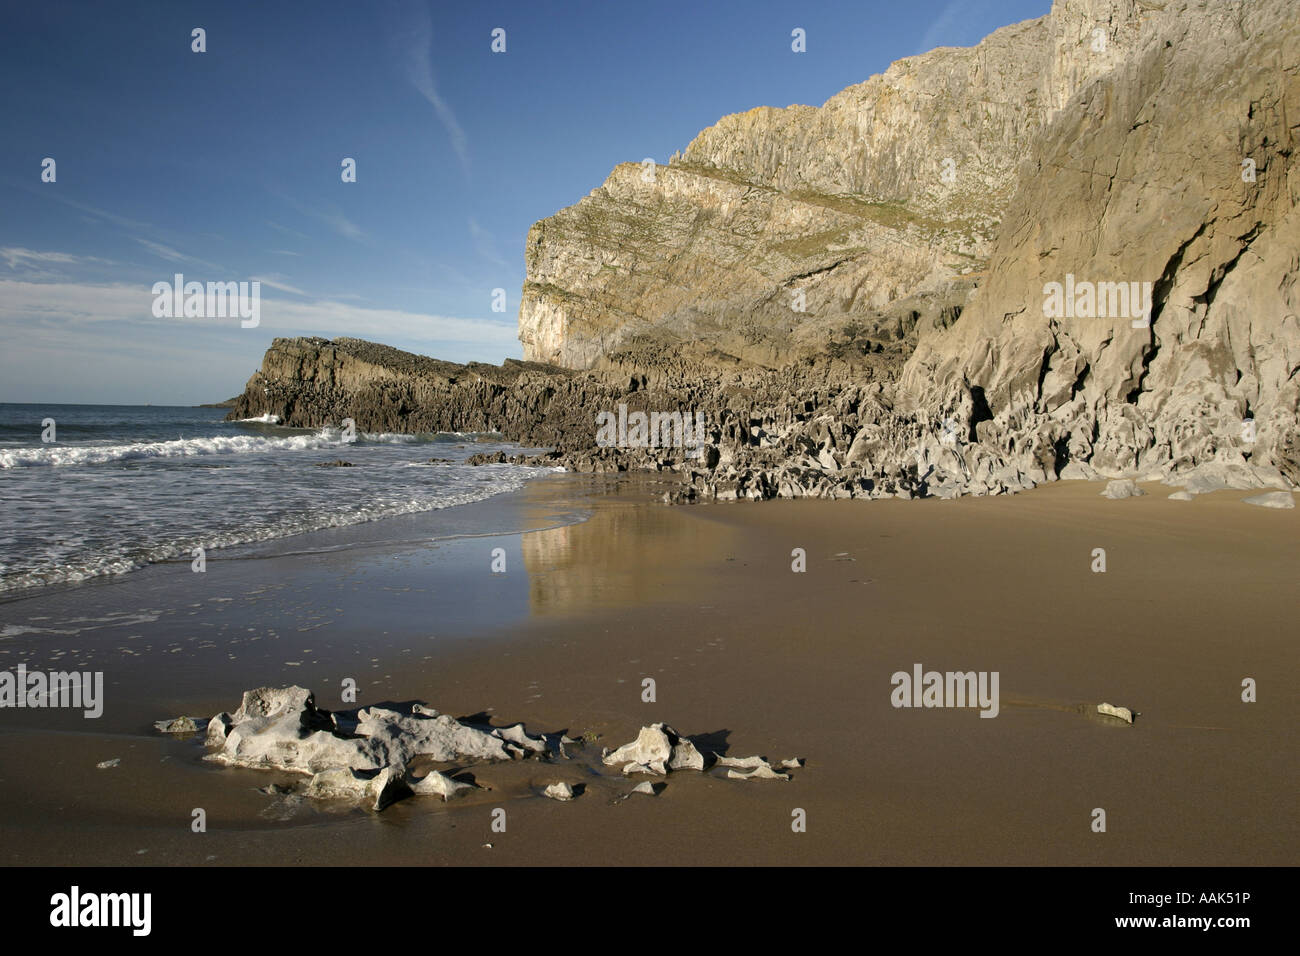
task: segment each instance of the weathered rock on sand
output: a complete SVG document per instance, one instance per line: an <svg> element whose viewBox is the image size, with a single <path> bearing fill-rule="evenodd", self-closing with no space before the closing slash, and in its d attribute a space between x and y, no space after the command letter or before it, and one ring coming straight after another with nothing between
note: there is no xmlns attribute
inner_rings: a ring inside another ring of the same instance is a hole
<svg viewBox="0 0 1300 956"><path fill-rule="evenodd" d="M780 773L762 756L752 756L744 758L737 758L715 755L717 766L739 769L728 769L727 775L729 779L745 780L754 779L776 779L788 781L792 778L787 774ZM796 769L802 766L802 760L795 758L782 761L781 766L785 769Z"/></svg>
<svg viewBox="0 0 1300 956"><path fill-rule="evenodd" d="M774 779L787 781L791 779L789 775L775 771L770 765L761 765L747 772L739 772L735 770L728 770L727 775L729 779L745 780L756 779Z"/></svg>
<svg viewBox="0 0 1300 956"><path fill-rule="evenodd" d="M1099 703L1096 708L1097 713L1116 718L1130 724L1134 722L1134 713L1128 708L1115 706L1108 703Z"/></svg>
<svg viewBox="0 0 1300 956"><path fill-rule="evenodd" d="M711 499L937 497L1012 492L1062 478L1160 480L1198 494L1219 487L1290 490L1300 482L1300 186L1295 142L1300 106L1300 23L1289 0L1057 0L1048 16L998 30L973 49L946 48L908 58L817 107L762 108L722 119L651 176L624 164L592 195L532 227L518 328L528 362L459 366L352 339L276 339L229 418L274 414L288 425L318 426L351 418L366 431L491 431L559 454L535 461L586 472L657 471L681 478L671 502ZM702 456L677 448L596 448L595 415L623 404L632 411L704 413L707 433ZM1044 306L1049 282L1093 291L1056 315ZM1119 295L1150 282L1150 313L1134 327L1139 309Z"/></svg>
<svg viewBox="0 0 1300 956"><path fill-rule="evenodd" d="M406 777L405 783L415 795L434 795L442 797L444 801L449 800L461 794L480 788L473 784L456 780L444 773L434 770L430 770L423 776L418 778Z"/></svg>
<svg viewBox="0 0 1300 956"><path fill-rule="evenodd" d="M1104 497L1115 500L1142 496L1147 493L1134 481L1127 479L1109 481L1100 495Z"/></svg>
<svg viewBox="0 0 1300 956"><path fill-rule="evenodd" d="M372 775L363 774L344 766L322 771L313 775L307 787L306 796L317 799L344 799L360 803L375 811L379 811L400 797L404 789L401 775L388 766Z"/></svg>
<svg viewBox="0 0 1300 956"><path fill-rule="evenodd" d="M416 777L412 766L416 761L453 762L507 761L547 753L546 739L529 735L522 723L503 728L473 727L418 702L400 710L374 706L333 713L317 708L311 691L297 686L282 688L261 688L244 693L240 707L232 714L220 713L207 722L206 744L214 750L204 758L224 765L311 775L305 794L320 799L350 799L378 810L405 794L441 796L445 801L477 787L432 769ZM161 732L176 733L186 718L155 724Z"/></svg>
<svg viewBox="0 0 1300 956"><path fill-rule="evenodd" d="M636 740L602 756L603 763L607 766L622 766L622 773L650 773L662 775L671 770L687 769L704 770L703 757L689 739L683 737L666 724L657 723L642 728Z"/></svg>
<svg viewBox="0 0 1300 956"><path fill-rule="evenodd" d="M1268 508L1283 509L1295 509L1294 495L1290 492L1278 491L1260 494L1242 499L1244 503Z"/></svg>
<svg viewBox="0 0 1300 956"><path fill-rule="evenodd" d="M182 716L174 719L155 722L154 727L162 733L175 734L197 734L206 728L207 720L196 720L186 716Z"/></svg>
<svg viewBox="0 0 1300 956"><path fill-rule="evenodd" d="M377 812L406 795L439 796L445 801L482 787L426 767L419 776L417 768L431 762L470 764L556 755L567 758L562 745L580 742L559 733L548 737L530 735L522 722L499 728L476 726L459 721L418 702L399 708L373 706L334 712L317 709L310 689L294 686L246 691L236 712L219 714L204 723L184 717L154 723L160 733L193 734L206 722L206 759L227 766L298 773L311 777L302 792L308 798L351 801ZM661 722L642 728L636 740L602 756L604 766L622 766L622 773L666 774L671 771L706 769L705 759L692 741ZM728 773L736 779L767 778L789 780L761 757L733 758L716 758L719 765L750 769L747 774ZM582 790L562 781L546 786L545 797L562 801L573 800ZM657 795L664 785L646 782L631 792ZM802 760L785 760L783 768L802 767ZM116 759L99 767L116 766Z"/></svg>
<svg viewBox="0 0 1300 956"><path fill-rule="evenodd" d="M657 723L641 729L636 740L601 755L605 766L621 766L623 774L642 773L663 775L671 771L686 770L704 771L708 765L703 755L689 738L682 736L665 723ZM790 780L789 775L778 773L767 760L759 756L738 758L713 754L713 766L739 768L750 771L744 774L729 769L727 776L732 779L773 779ZM787 769L802 767L802 761L796 758L783 761L782 766Z"/></svg>
<svg viewBox="0 0 1300 956"><path fill-rule="evenodd" d="M558 782L548 785L544 790L543 795L549 798L564 802L574 799L576 795L572 786L564 782Z"/></svg>

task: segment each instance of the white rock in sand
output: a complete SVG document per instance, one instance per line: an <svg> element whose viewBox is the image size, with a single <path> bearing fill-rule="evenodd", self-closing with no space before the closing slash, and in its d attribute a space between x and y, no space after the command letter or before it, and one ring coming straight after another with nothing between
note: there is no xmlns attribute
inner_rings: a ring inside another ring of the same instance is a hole
<svg viewBox="0 0 1300 956"><path fill-rule="evenodd" d="M236 713L215 715L207 724L206 744L215 750L204 758L228 766L287 771L314 775L307 794L314 796L349 796L380 808L407 788L417 794L435 794L447 799L473 787L435 772L413 780L406 769L418 756L445 763L467 759L502 761L545 752L545 740L529 736L521 723L503 729L470 726L421 703L401 710L375 707L332 713L317 709L309 689L297 687L258 689L246 692ZM381 784L375 784L379 771L387 771Z"/></svg>
<svg viewBox="0 0 1300 956"><path fill-rule="evenodd" d="M1269 508L1282 509L1293 509L1295 505L1293 493L1285 491L1275 491L1261 494L1242 499L1243 503Z"/></svg>
<svg viewBox="0 0 1300 956"><path fill-rule="evenodd" d="M744 773L739 772L733 769L728 770L727 775L728 779L746 780L753 779L775 779L787 781L791 779L789 775L783 773L779 773L772 769L770 765L764 764Z"/></svg>
<svg viewBox="0 0 1300 956"><path fill-rule="evenodd" d="M1168 496L1168 500L1183 501L1194 501L1195 495L1184 489L1173 493Z"/></svg>
<svg viewBox="0 0 1300 956"><path fill-rule="evenodd" d="M705 764L704 757L689 739L679 736L672 748L672 754L668 766L668 770L676 770L689 769L699 771L703 771Z"/></svg>
<svg viewBox="0 0 1300 956"><path fill-rule="evenodd" d="M415 795L431 795L440 796L445 801L453 798L464 792L480 788L472 784L457 781L447 775L435 770L431 770L424 776L417 779L408 775L405 782Z"/></svg>
<svg viewBox="0 0 1300 956"><path fill-rule="evenodd" d="M657 784L647 781L636 786L628 795L639 794L644 794L656 797L667 784Z"/></svg>
<svg viewBox="0 0 1300 956"><path fill-rule="evenodd" d="M308 784L306 795L318 799L347 799L364 803L374 810L381 810L400 795L402 787L401 776L388 767L371 776L362 775L348 768L336 768L316 773Z"/></svg>
<svg viewBox="0 0 1300 956"><path fill-rule="evenodd" d="M770 763L760 756L753 756L742 758L724 756L715 754L717 765L723 767L731 767L743 769L754 769L762 767L770 768Z"/></svg>
<svg viewBox="0 0 1300 956"><path fill-rule="evenodd" d="M157 730L163 733L174 734L180 734L197 733L204 729L208 722L207 720L195 720L185 715L171 720L156 721L154 725Z"/></svg>
<svg viewBox="0 0 1300 956"><path fill-rule="evenodd" d="M673 757L673 745L669 737L670 732L677 736L666 724L657 723L641 729L636 740L620 747L603 757L603 763L607 766L634 764L639 769L629 770L624 766L624 772L647 772L661 775L667 773L667 766Z"/></svg>
<svg viewBox="0 0 1300 956"><path fill-rule="evenodd" d="M520 749L519 757L525 752L538 753L544 753L546 749L545 739L532 737L527 734L523 723L518 723L507 727L494 729L494 733L510 743L517 745Z"/></svg>
<svg viewBox="0 0 1300 956"><path fill-rule="evenodd" d="M562 782L557 782L546 787L544 791L544 796L563 802L574 799L575 795L573 788L569 784Z"/></svg>
<svg viewBox="0 0 1300 956"><path fill-rule="evenodd" d="M787 781L791 779L789 775L777 772L765 758L758 756L740 758L715 755L719 766L749 771L743 774L735 769L729 769L727 775L729 779L745 780L752 779L778 779ZM802 761L797 758L783 760L781 766L786 769L795 769L802 766Z"/></svg>
<svg viewBox="0 0 1300 956"><path fill-rule="evenodd" d="M1116 500L1145 495L1146 493L1136 482L1131 479L1110 480L1100 495L1110 499Z"/></svg>
<svg viewBox="0 0 1300 956"><path fill-rule="evenodd" d="M1132 712L1129 708L1115 706L1104 702L1097 705L1097 713L1117 718L1126 722L1132 724L1134 720L1134 716Z"/></svg>

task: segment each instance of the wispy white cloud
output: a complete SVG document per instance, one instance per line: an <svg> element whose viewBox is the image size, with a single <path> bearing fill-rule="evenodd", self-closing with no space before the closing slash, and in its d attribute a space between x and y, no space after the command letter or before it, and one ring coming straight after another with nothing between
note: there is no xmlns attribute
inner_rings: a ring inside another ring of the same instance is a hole
<svg viewBox="0 0 1300 956"><path fill-rule="evenodd" d="M93 217L106 221L123 228L133 230L151 231L155 228L149 224L123 216L68 198L60 192L47 189L35 190L40 195L49 197L61 203L89 214Z"/></svg>
<svg viewBox="0 0 1300 956"><path fill-rule="evenodd" d="M309 294L301 290L282 281L283 277L276 275L270 276L253 276L251 281L258 281L264 286L300 296L307 297Z"/></svg>
<svg viewBox="0 0 1300 956"><path fill-rule="evenodd" d="M195 261L190 257L169 246L137 237L133 237L135 241L161 258L175 262Z"/></svg>
<svg viewBox="0 0 1300 956"><path fill-rule="evenodd" d="M468 227L479 255L498 266L505 267L508 265L497 252L492 234L480 226L472 216L468 221Z"/></svg>
<svg viewBox="0 0 1300 956"><path fill-rule="evenodd" d="M432 54L433 28L427 7L421 3L411 5L412 12L410 28L401 32L405 44L404 61L407 78L418 93L432 106L437 117L445 130L466 174L470 171L468 139L455 114L450 106L438 91L433 69Z"/></svg>
<svg viewBox="0 0 1300 956"><path fill-rule="evenodd" d="M230 271L223 266L180 251L171 246L151 240L133 236L133 240L160 258L173 263L192 263L224 275Z"/></svg>
<svg viewBox="0 0 1300 956"><path fill-rule="evenodd" d="M14 269L24 265L39 264L72 264L78 262L78 257L70 254L58 252L40 252L19 247L5 247L0 249L0 257L4 258L8 268Z"/></svg>
<svg viewBox="0 0 1300 956"><path fill-rule="evenodd" d="M285 234L304 241L311 241L311 237L301 232L292 229L274 221L267 221L267 225Z"/></svg>
<svg viewBox="0 0 1300 956"><path fill-rule="evenodd" d="M151 285L68 283L48 283L0 279L0 326L23 332L22 339L36 341L43 330L63 335L102 328L116 339L132 332L122 323L132 323L135 334L145 337L158 325L228 325L234 334L240 334L239 319L154 318ZM386 342L398 340L426 344L430 354L437 354L441 345L452 343L480 347L484 355L515 349L518 334L514 323L365 307L334 300L293 301L262 296L259 331L279 335L346 335Z"/></svg>
<svg viewBox="0 0 1300 956"><path fill-rule="evenodd" d="M318 202L314 205L307 204L277 190L268 187L268 191L273 195L293 208L302 215L322 222L342 237L363 243L369 240L368 234L344 215L334 203ZM305 235L272 222L268 222L272 227L286 233L304 239L310 238Z"/></svg>
<svg viewBox="0 0 1300 956"><path fill-rule="evenodd" d="M80 256L57 251L40 251L19 247L2 247L0 251L0 257L9 271L18 274L25 280L36 281L66 278L66 273L60 267L92 264L101 265L112 265L111 260L88 256Z"/></svg>
<svg viewBox="0 0 1300 956"><path fill-rule="evenodd" d="M952 0L930 24L922 38L917 53L924 53L943 46L965 46L975 44L993 29L1005 23L1006 17L993 0Z"/></svg>

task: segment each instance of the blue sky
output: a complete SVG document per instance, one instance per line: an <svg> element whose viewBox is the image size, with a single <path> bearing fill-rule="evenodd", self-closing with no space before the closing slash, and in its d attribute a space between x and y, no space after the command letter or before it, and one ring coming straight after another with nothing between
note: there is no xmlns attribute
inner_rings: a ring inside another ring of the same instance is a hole
<svg viewBox="0 0 1300 956"><path fill-rule="evenodd" d="M941 45L971 45L997 27L1048 13L1050 0L935 0L781 3L758 0L670 2L320 2L55 2L7 5L0 17L0 82L4 104L0 162L0 401L193 404L239 393L274 336L351 334L453 361L498 361L523 354L514 334L529 225L586 196L619 162L666 159L723 115L763 105L819 104L898 59ZM261 324L242 329L238 319L154 318L151 286L180 272L187 281L262 281ZM344 156L357 160L357 182L340 181ZM491 31L506 30L506 53L491 53ZM790 51L795 26L807 33L807 53ZM191 51L194 27L206 30L206 53ZM56 182L41 182L45 157L56 160ZM506 289L506 313L491 310L495 288Z"/></svg>

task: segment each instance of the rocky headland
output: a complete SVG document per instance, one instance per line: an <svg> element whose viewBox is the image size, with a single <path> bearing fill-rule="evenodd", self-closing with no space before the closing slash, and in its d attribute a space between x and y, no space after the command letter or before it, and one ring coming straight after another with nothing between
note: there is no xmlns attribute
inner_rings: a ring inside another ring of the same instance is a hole
<svg viewBox="0 0 1300 956"><path fill-rule="evenodd" d="M1197 493L1223 487L1289 489L1300 483L1300 177L1294 149L1300 117L1300 19L1286 0L1057 0L1048 16L1000 29L973 48L944 48L906 59L816 107L760 108L720 119L665 165L623 164L586 198L531 228L519 326L526 362L457 365L354 339L276 339L229 418L274 415L285 425L316 427L352 418L360 431L494 431L522 444L552 448L549 458L581 471L657 470L681 475L676 500L711 498L942 496L1011 492L1062 478L1161 480ZM657 447L635 428L635 412L703 416L704 435L679 447ZM601 413L634 423L612 445L597 427Z"/></svg>

